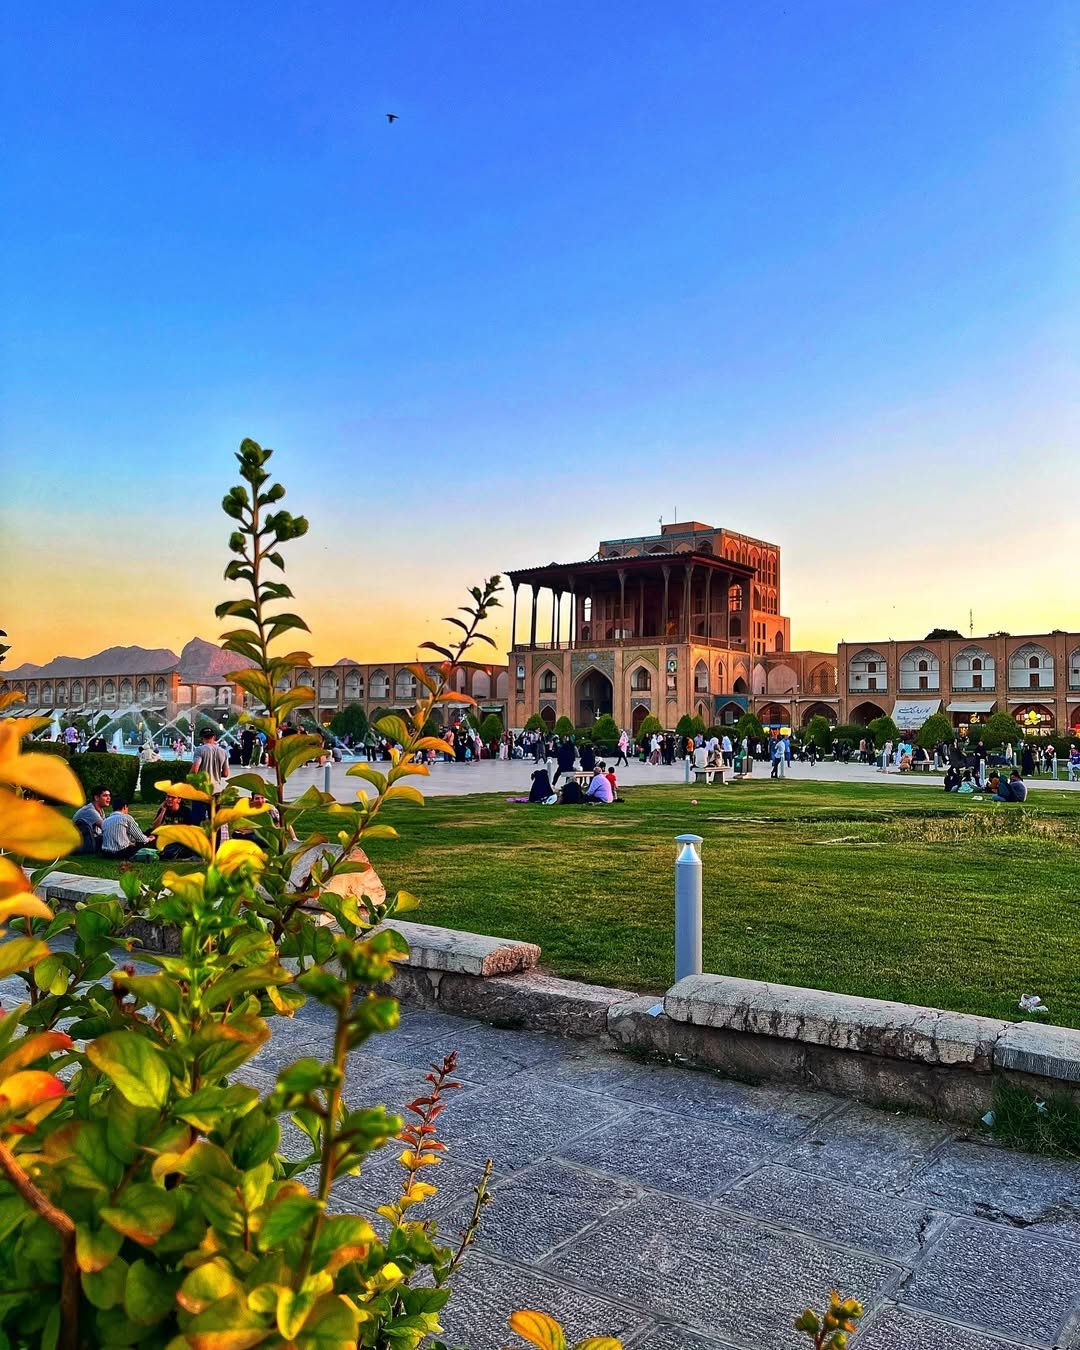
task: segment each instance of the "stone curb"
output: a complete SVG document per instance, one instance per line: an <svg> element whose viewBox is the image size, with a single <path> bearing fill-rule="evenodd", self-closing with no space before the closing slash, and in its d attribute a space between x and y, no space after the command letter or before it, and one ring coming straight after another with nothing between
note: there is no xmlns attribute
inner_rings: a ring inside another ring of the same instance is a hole
<svg viewBox="0 0 1080 1350"><path fill-rule="evenodd" d="M371 931L375 933L388 929L398 932L409 944L408 964L423 969L479 977L505 975L533 969L540 958L540 948L533 944L391 919Z"/></svg>
<svg viewBox="0 0 1080 1350"><path fill-rule="evenodd" d="M664 998L665 1013L674 1020L700 1026L740 1032L933 1065L965 1065L979 1072L991 1072L996 1045L1010 1024L1000 1020L899 1003L717 975L692 975L676 983Z"/></svg>

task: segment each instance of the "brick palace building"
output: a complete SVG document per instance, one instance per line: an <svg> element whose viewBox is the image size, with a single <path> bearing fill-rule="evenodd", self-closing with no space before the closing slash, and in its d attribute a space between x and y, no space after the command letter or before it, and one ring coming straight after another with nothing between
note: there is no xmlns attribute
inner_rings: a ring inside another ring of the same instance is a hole
<svg viewBox="0 0 1080 1350"><path fill-rule="evenodd" d="M508 574L512 592L510 723L519 727L535 711L551 726L561 715L582 726L605 711L634 731L650 713L670 728L685 714L698 715L708 724L733 724L746 710L755 710L767 725L804 725L816 712L837 720L836 661L834 653L790 651L790 620L781 613L779 546L695 521L663 525L659 535L604 541L588 560L514 570ZM541 595L546 626L541 633Z"/></svg>

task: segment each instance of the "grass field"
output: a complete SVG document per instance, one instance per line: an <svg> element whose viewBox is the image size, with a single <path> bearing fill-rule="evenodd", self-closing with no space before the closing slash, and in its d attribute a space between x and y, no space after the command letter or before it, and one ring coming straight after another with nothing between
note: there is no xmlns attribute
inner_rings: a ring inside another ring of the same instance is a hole
<svg viewBox="0 0 1080 1350"><path fill-rule="evenodd" d="M627 804L610 808L545 808L511 805L497 795L431 798L424 808L387 808L403 838L370 844L371 858L390 890L405 887L421 897L420 921L536 942L543 948L542 966L559 975L649 991L666 988L673 974L673 868L675 835L689 830L704 836L704 968L715 972L917 1003L1005 1018L1020 1018L1019 993L1039 993L1058 1023L1080 1027L1080 798L1062 793L1022 809L998 807L934 790L764 781L720 789L634 788ZM94 874L116 873L115 865L73 859Z"/></svg>

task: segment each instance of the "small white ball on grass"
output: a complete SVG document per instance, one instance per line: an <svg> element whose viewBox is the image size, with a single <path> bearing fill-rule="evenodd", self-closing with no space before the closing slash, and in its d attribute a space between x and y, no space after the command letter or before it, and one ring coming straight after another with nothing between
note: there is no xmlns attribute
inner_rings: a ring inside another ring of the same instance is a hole
<svg viewBox="0 0 1080 1350"><path fill-rule="evenodd" d="M698 803L697 799L691 799L690 804L696 806Z"/></svg>

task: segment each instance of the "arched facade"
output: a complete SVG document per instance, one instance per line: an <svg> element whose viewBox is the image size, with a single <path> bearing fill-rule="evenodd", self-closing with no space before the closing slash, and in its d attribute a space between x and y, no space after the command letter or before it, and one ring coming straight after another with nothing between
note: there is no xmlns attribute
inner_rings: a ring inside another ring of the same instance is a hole
<svg viewBox="0 0 1080 1350"><path fill-rule="evenodd" d="M938 657L926 647L917 647L907 651L901 656L899 664L899 687L902 692L921 691L937 691L940 687L940 667Z"/></svg>
<svg viewBox="0 0 1080 1350"><path fill-rule="evenodd" d="M1009 658L1009 688L1017 690L1036 689L1052 689L1054 685L1054 659L1051 653L1042 645L1035 643L1027 643L1012 652Z"/></svg>
<svg viewBox="0 0 1080 1350"><path fill-rule="evenodd" d="M994 690L996 685L996 673L994 656L982 646L975 644L968 644L953 657L951 678L953 691L967 691Z"/></svg>
<svg viewBox="0 0 1080 1350"><path fill-rule="evenodd" d="M865 725L877 718L886 715L886 711L883 705L870 701L863 701L850 710L849 717L851 722L858 725Z"/></svg>
<svg viewBox="0 0 1080 1350"><path fill-rule="evenodd" d="M848 675L848 687L850 694L867 691L886 692L888 688L887 668L884 656L874 648L864 648L849 662Z"/></svg>

